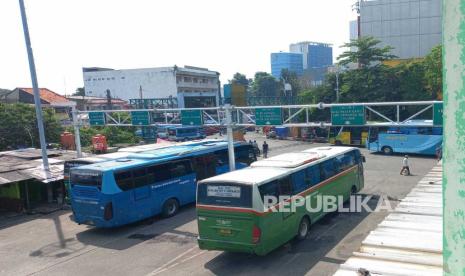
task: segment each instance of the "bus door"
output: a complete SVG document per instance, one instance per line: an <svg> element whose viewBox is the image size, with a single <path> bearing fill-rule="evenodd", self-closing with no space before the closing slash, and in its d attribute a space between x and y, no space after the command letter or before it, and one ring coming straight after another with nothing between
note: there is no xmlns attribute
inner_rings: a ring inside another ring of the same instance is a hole
<svg viewBox="0 0 465 276"><path fill-rule="evenodd" d="M134 201L138 201L143 200L149 198L151 194L151 190L148 181L146 168L144 167L142 168L137 168L132 171L132 173L134 185L133 193Z"/></svg>
<svg viewBox="0 0 465 276"><path fill-rule="evenodd" d="M362 128L360 127L353 127L351 133L350 140L350 144L353 145L361 145L362 143Z"/></svg>
<svg viewBox="0 0 465 276"><path fill-rule="evenodd" d="M379 128L377 127L372 127L369 129L368 140L368 144L366 145L369 150L374 151L380 151L378 137L379 132Z"/></svg>

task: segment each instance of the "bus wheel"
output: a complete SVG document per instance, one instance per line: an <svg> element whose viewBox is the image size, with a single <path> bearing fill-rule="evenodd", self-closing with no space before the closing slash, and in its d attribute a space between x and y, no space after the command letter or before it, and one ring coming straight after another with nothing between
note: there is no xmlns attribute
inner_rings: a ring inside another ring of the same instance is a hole
<svg viewBox="0 0 465 276"><path fill-rule="evenodd" d="M310 222L308 218L308 217L304 216L300 222L297 235L297 240L303 240L307 237L309 230L310 226Z"/></svg>
<svg viewBox="0 0 465 276"><path fill-rule="evenodd" d="M342 144L343 143L339 140L336 140L335 143L336 146L341 146Z"/></svg>
<svg viewBox="0 0 465 276"><path fill-rule="evenodd" d="M171 217L175 215L178 212L179 208L179 204L177 200L175 199L169 199L163 204L162 211L162 216L166 218L167 217Z"/></svg>
<svg viewBox="0 0 465 276"><path fill-rule="evenodd" d="M386 155L391 155L393 153L393 149L391 147L387 146L386 146L382 148L382 152Z"/></svg>

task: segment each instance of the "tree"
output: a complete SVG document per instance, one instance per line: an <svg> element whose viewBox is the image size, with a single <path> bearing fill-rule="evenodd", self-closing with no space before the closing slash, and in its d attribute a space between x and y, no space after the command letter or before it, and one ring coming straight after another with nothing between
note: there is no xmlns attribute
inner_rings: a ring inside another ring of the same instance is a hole
<svg viewBox="0 0 465 276"><path fill-rule="evenodd" d="M394 48L390 46L386 46L382 48L377 47L380 41L370 36L366 36L355 40L351 40L349 43L345 43L342 47L350 49L347 51L343 52L337 59L341 65L347 65L350 63L358 63L361 68L365 68L369 67L373 63L380 62L391 59L396 58L396 56L389 53ZM358 50L354 51L349 50L354 46Z"/></svg>
<svg viewBox="0 0 465 276"><path fill-rule="evenodd" d="M297 95L297 93L301 90L300 85L297 74L294 72L287 69L282 69L281 74L281 78L287 83L291 85L291 95Z"/></svg>
<svg viewBox="0 0 465 276"><path fill-rule="evenodd" d="M252 92L254 96L261 97L278 97L281 90L281 83L275 78L271 75L265 72L256 72L254 80L252 86Z"/></svg>
<svg viewBox="0 0 465 276"><path fill-rule="evenodd" d="M423 61L424 70L425 70L424 74L424 78L426 85L426 89L433 100L439 99L438 100L442 99L442 46L440 45L433 48L429 54L427 55Z"/></svg>
<svg viewBox="0 0 465 276"><path fill-rule="evenodd" d="M79 89L78 87L72 95L73 96L85 96L85 91L84 87L79 87Z"/></svg>
<svg viewBox="0 0 465 276"><path fill-rule="evenodd" d="M232 84L240 84L246 86L248 86L251 81L252 80L247 79L246 75L242 74L238 72L236 73L235 73L232 80L229 80L229 83Z"/></svg>
<svg viewBox="0 0 465 276"><path fill-rule="evenodd" d="M0 150L13 149L27 147L40 147L36 116L34 107L32 105L20 104L4 104L0 103ZM60 133L63 131L59 121L55 116L54 110L46 107L43 111L43 117L45 133L47 143L54 143L59 142Z"/></svg>

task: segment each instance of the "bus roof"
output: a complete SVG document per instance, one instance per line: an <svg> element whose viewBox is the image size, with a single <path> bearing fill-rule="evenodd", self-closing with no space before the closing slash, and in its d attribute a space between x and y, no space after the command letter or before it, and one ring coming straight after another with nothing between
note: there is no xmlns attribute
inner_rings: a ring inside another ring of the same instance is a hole
<svg viewBox="0 0 465 276"><path fill-rule="evenodd" d="M250 184L248 185L259 184L269 181L275 178L278 178L290 171L289 169L283 168L259 167L250 167L230 172L212 177L201 181L201 183L211 183L222 182L231 183Z"/></svg>
<svg viewBox="0 0 465 276"><path fill-rule="evenodd" d="M251 164L251 167L275 167L290 168L294 168L302 165L319 159L325 157L324 153L312 151L310 152L301 152L287 153L279 155L269 158L258 161Z"/></svg>
<svg viewBox="0 0 465 276"><path fill-rule="evenodd" d="M115 170L134 166L143 165L150 161L153 164L180 158L182 156L188 156L207 151L215 150L223 148L227 149L227 142L220 140L208 141L208 140L201 143L196 143L180 145L172 145L172 146L163 148L146 151L139 153L132 153L123 158L101 162L99 163L81 166L75 169L87 169L101 171ZM247 144L244 142L235 142L236 145Z"/></svg>
<svg viewBox="0 0 465 276"><path fill-rule="evenodd" d="M113 152L115 153L110 153L106 154L91 156L78 158L66 161L67 162L82 161L92 163L102 162L114 159L123 158L127 157L130 153L124 152Z"/></svg>
<svg viewBox="0 0 465 276"><path fill-rule="evenodd" d="M324 147L320 147L312 148L302 151L302 152L307 153L311 153L321 155L325 155L319 159L327 159L339 154L347 152L358 148L353 147L341 146L340 146L328 146Z"/></svg>
<svg viewBox="0 0 465 276"><path fill-rule="evenodd" d="M276 160L269 163L263 162L269 159L253 162L249 168L242 169L212 177L201 181L201 183L224 182L246 184L254 185L255 184L259 185L294 172L296 168L306 164L323 161L343 153L356 149L353 147L339 147L321 147L313 148L299 152L282 154L271 158L268 158ZM296 157L295 161L290 159ZM312 162L307 160L312 159Z"/></svg>

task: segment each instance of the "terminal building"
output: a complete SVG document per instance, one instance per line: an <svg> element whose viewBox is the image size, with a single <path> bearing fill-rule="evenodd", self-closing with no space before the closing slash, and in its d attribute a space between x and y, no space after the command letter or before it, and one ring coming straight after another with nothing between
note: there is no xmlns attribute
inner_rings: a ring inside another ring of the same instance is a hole
<svg viewBox="0 0 465 276"><path fill-rule="evenodd" d="M363 0L359 2L360 27L360 36L372 36L381 41L380 47L383 47L388 45L394 48L391 52L400 59L422 58L428 54L432 48L442 43L441 41L442 33L442 0Z"/></svg>
<svg viewBox="0 0 465 276"><path fill-rule="evenodd" d="M83 68L83 77L86 96L97 97L107 97L109 93L112 98L116 98L128 101L131 99L163 99L176 98L179 108L207 107L218 106L220 89L219 73L203 68L190 66L180 67L174 66L172 67L149 68L135 69L124 69L118 70L107 68L93 67Z"/></svg>

